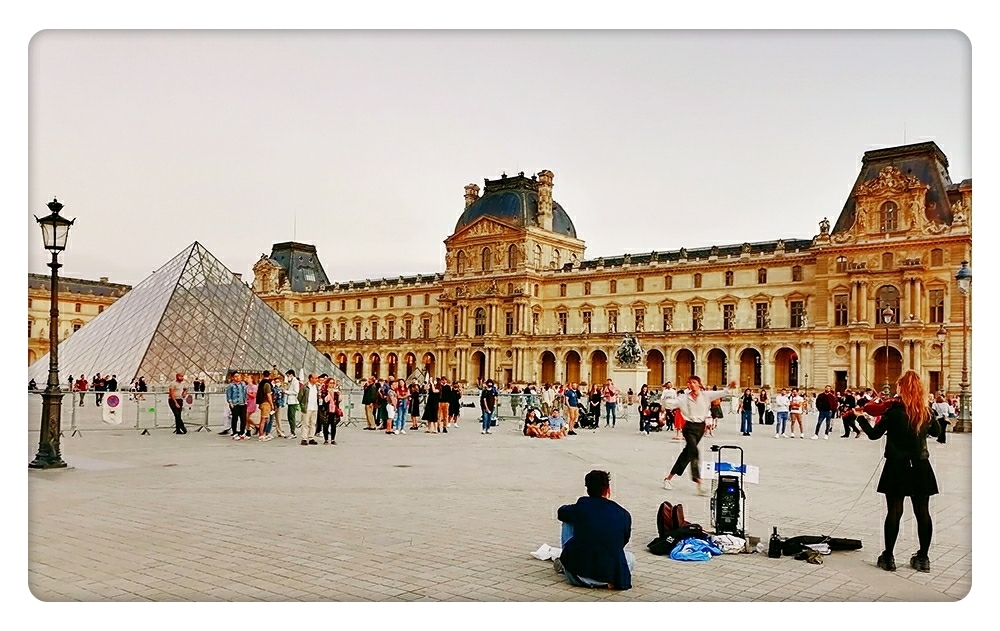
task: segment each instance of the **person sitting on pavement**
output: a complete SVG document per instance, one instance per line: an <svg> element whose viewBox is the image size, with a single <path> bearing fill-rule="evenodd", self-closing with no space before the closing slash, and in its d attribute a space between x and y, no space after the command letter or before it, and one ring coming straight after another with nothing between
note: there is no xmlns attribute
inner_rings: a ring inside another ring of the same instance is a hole
<svg viewBox="0 0 1000 631"><path fill-rule="evenodd" d="M528 409L524 423L523 431L523 435L528 436L534 436L537 434L538 426L541 422L542 418L538 409L533 407Z"/></svg>
<svg viewBox="0 0 1000 631"><path fill-rule="evenodd" d="M570 584L583 587L625 590L632 588L631 576L635 565L635 555L623 548L630 541L632 520L630 513L611 499L610 478L606 471L593 470L584 477L588 496L578 498L577 503L561 506L556 514L562 523L562 549L560 557L554 561L555 569L564 575Z"/></svg>
<svg viewBox="0 0 1000 631"><path fill-rule="evenodd" d="M548 420L548 431L545 437L555 439L559 439L567 435L567 427L563 419L560 415L559 408L554 408Z"/></svg>

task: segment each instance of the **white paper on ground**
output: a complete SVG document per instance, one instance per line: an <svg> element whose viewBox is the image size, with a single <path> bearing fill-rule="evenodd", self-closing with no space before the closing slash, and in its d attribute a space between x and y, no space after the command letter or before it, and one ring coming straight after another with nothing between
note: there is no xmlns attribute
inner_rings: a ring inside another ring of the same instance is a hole
<svg viewBox="0 0 1000 631"><path fill-rule="evenodd" d="M531 553L532 556L540 560L553 560L559 558L561 554L561 548L553 547L546 544L542 544L537 551Z"/></svg>

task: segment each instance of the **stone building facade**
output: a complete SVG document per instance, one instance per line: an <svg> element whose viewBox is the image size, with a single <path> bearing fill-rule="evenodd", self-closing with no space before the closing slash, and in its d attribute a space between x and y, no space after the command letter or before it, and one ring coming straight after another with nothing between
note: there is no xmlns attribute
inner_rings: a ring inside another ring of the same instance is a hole
<svg viewBox="0 0 1000 631"><path fill-rule="evenodd" d="M102 277L98 281L70 278L59 278L59 341L62 342L88 322L93 319L131 289L129 285L110 283L107 278ZM49 352L49 325L51 298L51 280L49 275L28 274L28 366Z"/></svg>
<svg viewBox="0 0 1000 631"><path fill-rule="evenodd" d="M699 374L709 386L735 379L743 386L880 387L909 367L920 372L932 388L957 391L961 368L963 302L953 279L961 261L971 257L971 180L951 183L946 155L932 142L867 152L854 188L835 224L820 222L818 235L807 238L587 258L569 215L553 198L553 174L549 171L485 181L484 190L473 183L465 187L465 208L446 244L445 270L424 275L327 283L314 246L290 243L278 244L255 265L254 291L351 376L407 376L416 368L469 383L492 377L501 383L600 382L609 374L609 364L624 332L634 332L645 350L649 384L683 383L689 374ZM303 270L312 270L313 286L301 289ZM888 305L893 319L885 326L880 315ZM943 346L936 337L939 329L946 335Z"/></svg>

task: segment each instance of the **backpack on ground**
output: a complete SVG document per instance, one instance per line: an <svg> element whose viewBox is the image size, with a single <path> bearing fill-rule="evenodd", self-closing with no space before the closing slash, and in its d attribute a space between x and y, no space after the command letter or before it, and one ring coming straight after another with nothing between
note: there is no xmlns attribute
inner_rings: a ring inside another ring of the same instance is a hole
<svg viewBox="0 0 1000 631"><path fill-rule="evenodd" d="M684 517L683 504L674 505L664 500L657 510L657 526L658 536L646 545L651 553L658 555L669 555L677 543L687 538L694 538L705 539L707 535L699 524L690 524Z"/></svg>
<svg viewBox="0 0 1000 631"><path fill-rule="evenodd" d="M657 526L658 536L662 537L667 533L676 530L689 523L684 517L683 504L673 505L667 501L663 501L659 507L657 513Z"/></svg>
<svg viewBox="0 0 1000 631"><path fill-rule="evenodd" d="M774 416L774 412L772 410L768 410L765 412L764 421L765 425L773 425L775 420Z"/></svg>

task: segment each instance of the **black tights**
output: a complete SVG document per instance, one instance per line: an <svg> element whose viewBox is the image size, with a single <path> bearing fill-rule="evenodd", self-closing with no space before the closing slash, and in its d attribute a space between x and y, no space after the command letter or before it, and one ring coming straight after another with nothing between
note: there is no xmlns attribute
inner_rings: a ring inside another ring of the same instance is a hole
<svg viewBox="0 0 1000 631"><path fill-rule="evenodd" d="M931 543L933 528L929 510L929 496L914 496L910 498L917 526L920 548L917 554L922 557L926 557ZM887 512L884 525L885 550L892 554L898 535L900 522L904 508L904 496L886 496Z"/></svg>
<svg viewBox="0 0 1000 631"><path fill-rule="evenodd" d="M323 425L322 429L325 440L336 440L337 425L339 424L339 418L331 414Z"/></svg>

